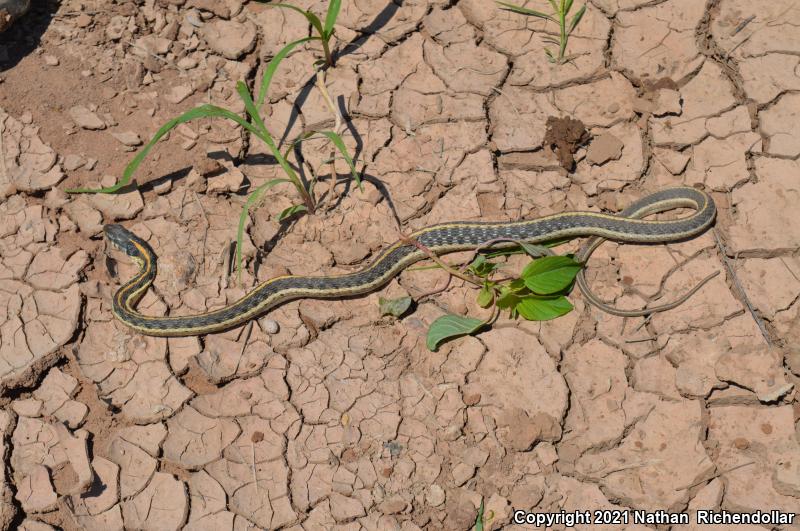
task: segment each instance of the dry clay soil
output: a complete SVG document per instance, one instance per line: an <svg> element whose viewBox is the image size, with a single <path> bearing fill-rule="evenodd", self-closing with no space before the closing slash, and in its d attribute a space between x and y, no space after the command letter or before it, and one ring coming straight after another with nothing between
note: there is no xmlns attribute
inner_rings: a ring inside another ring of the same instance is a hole
<svg viewBox="0 0 800 531"><path fill-rule="evenodd" d="M140 146L168 119L204 102L243 112L234 84L257 85L266 64L282 46L311 32L301 15L239 0L46 0L0 37L0 453L0 526L15 529L293 529L471 529L483 499L487 529L526 529L512 522L512 509L546 511L618 508L800 511L800 447L797 436L800 323L800 6L791 0L592 0L570 43L571 62L558 67L546 62L542 40L555 26L497 9L489 0L344 0L334 39L338 62L326 74L327 89L345 117L344 138L365 178L363 193L353 186L343 161L335 161L338 180L331 186L330 145L314 138L302 146L306 170L319 173L319 212L280 224L276 215L298 200L289 186L274 187L247 224L243 284L232 281L230 250L247 190L281 175L263 145L228 121L204 119L183 125L155 147L130 186L117 195L68 195L67 187L113 183ZM102 223L120 222L150 242L160 257L158 279L139 307L151 315L199 313L234 300L258 282L279 274L333 274L359 269L400 234L446 220L516 220L572 209L614 212L647 193L673 185L703 185L720 207L715 229L687 242L655 246L604 244L592 259L588 276L600 296L628 309L671 299L714 271L722 272L680 308L645 319L608 316L572 294L575 312L547 323L502 319L488 332L450 342L434 354L425 348L426 327L445 311L483 317L472 287L456 281L400 319L379 316L377 297L417 296L445 284L441 270L407 271L378 293L346 301L292 301L251 325L201 338L158 339L132 333L111 318L110 297L136 266L103 244ZM299 46L279 68L264 107L268 129L284 143L333 116L312 76L319 45ZM544 146L548 117L580 119L588 131L571 157ZM300 0L296 4L323 14L326 3Z"/></svg>

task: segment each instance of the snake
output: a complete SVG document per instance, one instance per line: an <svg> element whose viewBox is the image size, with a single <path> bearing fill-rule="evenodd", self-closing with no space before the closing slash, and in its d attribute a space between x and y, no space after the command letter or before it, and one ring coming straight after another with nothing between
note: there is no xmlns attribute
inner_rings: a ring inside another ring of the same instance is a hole
<svg viewBox="0 0 800 531"><path fill-rule="evenodd" d="M327 276L284 275L271 278L261 283L238 300L224 307L195 315L148 316L136 311L136 305L157 277L157 257L149 243L119 224L104 225L104 235L112 245L130 257L139 267L138 273L119 288L113 296L112 311L115 318L131 329L145 335L158 336L190 336L225 331L262 315L286 301L304 298L328 299L358 296L377 290L409 266L430 256L477 249L489 242L497 242L498 248L518 246L520 242L535 244L585 237L590 237L575 255L575 260L585 264L592 252L605 240L627 243L651 244L682 241L698 236L713 224L717 212L712 196L698 188L686 186L662 189L637 200L617 214L583 211L568 211L520 221L459 221L436 224L417 230L382 250L368 265L354 272ZM657 308L630 310L615 309L591 293L582 269L575 280L591 303L616 315L626 316L645 315L677 306L694 293L709 277L677 301ZM648 216L679 208L690 208L691 214L675 219L642 219Z"/></svg>

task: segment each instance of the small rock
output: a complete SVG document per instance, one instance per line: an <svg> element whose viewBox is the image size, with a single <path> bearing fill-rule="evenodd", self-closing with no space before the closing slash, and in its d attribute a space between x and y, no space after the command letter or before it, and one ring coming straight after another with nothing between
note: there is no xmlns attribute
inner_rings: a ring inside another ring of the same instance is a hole
<svg viewBox="0 0 800 531"><path fill-rule="evenodd" d="M621 156L624 145L621 140L613 135L607 133L603 133L592 140L587 152L587 158L589 162L595 165L601 165L611 160L618 160Z"/></svg>
<svg viewBox="0 0 800 531"><path fill-rule="evenodd" d="M663 116L669 114L677 115L681 113L681 98L680 93L676 90L664 88L660 88L655 94L653 99L654 103L654 116Z"/></svg>
<svg viewBox="0 0 800 531"><path fill-rule="evenodd" d="M80 156L75 154L68 154L64 159L63 164L63 168L68 171L74 171L84 165L84 162Z"/></svg>
<svg viewBox="0 0 800 531"><path fill-rule="evenodd" d="M264 332L269 335L273 335L278 333L280 328L278 322L274 320L265 318L261 322L261 327Z"/></svg>
<svg viewBox="0 0 800 531"><path fill-rule="evenodd" d="M429 505L433 507L437 507L442 505L445 501L446 497L445 492L442 487L436 484L432 484L428 489L426 499Z"/></svg>
<svg viewBox="0 0 800 531"><path fill-rule="evenodd" d="M26 513L37 512L44 512L49 511L55 508L57 503L57 495L53 488L47 467L40 465L35 465L31 470L29 476L24 478L18 486L16 497L21 504L23 509Z"/></svg>
<svg viewBox="0 0 800 531"><path fill-rule="evenodd" d="M218 0L189 0L186 7L192 7L213 13L220 18L227 19L231 17L231 9L227 2L222 2Z"/></svg>
<svg viewBox="0 0 800 531"><path fill-rule="evenodd" d="M165 96L166 100L171 103L176 104L180 103L190 96L194 91L191 86L185 85L180 85L171 88L169 92Z"/></svg>
<svg viewBox="0 0 800 531"><path fill-rule="evenodd" d="M543 442L536 447L536 452L539 459L543 465L548 466L554 464L558 459L558 455L553 445L547 442Z"/></svg>
<svg viewBox="0 0 800 531"><path fill-rule="evenodd" d="M197 60L192 57L184 57L177 62L177 66L182 70L189 70L195 68L198 64Z"/></svg>
<svg viewBox="0 0 800 531"><path fill-rule="evenodd" d="M250 23L243 24L238 22L232 21L215 20L211 23L207 24L202 28L202 32L209 46L212 50L229 59L236 60L243 55L253 50L256 42L256 30L254 25Z"/></svg>
<svg viewBox="0 0 800 531"><path fill-rule="evenodd" d="M32 115L30 111L25 111L19 118L22 123L28 125L32 124L33 120L33 119Z"/></svg>
<svg viewBox="0 0 800 531"><path fill-rule="evenodd" d="M460 486L467 482L475 473L476 468L474 466L464 463L459 463L453 468L452 473L455 485Z"/></svg>
<svg viewBox="0 0 800 531"><path fill-rule="evenodd" d="M105 129L106 125L104 121L95 113L83 106L74 106L69 111L70 116L79 127L90 130L100 130Z"/></svg>
<svg viewBox="0 0 800 531"><path fill-rule="evenodd" d="M126 87L132 91L138 89L143 84L145 73L143 64L137 60L129 60L123 65L122 72L125 79Z"/></svg>
<svg viewBox="0 0 800 531"><path fill-rule="evenodd" d="M142 140L135 132L129 131L123 132L112 132L111 135L121 143L126 146L138 146L142 144Z"/></svg>
<svg viewBox="0 0 800 531"><path fill-rule="evenodd" d="M398 514L404 511L408 505L406 501L401 498L400 496L396 495L383 501L379 506L379 510L385 515L392 514Z"/></svg>
<svg viewBox="0 0 800 531"><path fill-rule="evenodd" d="M346 522L365 515L366 513L363 504L356 498L347 497L335 492L329 496L331 516L338 522Z"/></svg>
<svg viewBox="0 0 800 531"><path fill-rule="evenodd" d="M191 140L197 140L199 137L198 133L194 131L191 127L184 123L182 123L176 127L176 131L180 134L187 138Z"/></svg>
<svg viewBox="0 0 800 531"><path fill-rule="evenodd" d="M19 399L12 402L12 409L20 416L35 418L41 416L43 407L42 401L34 398L29 398L25 399Z"/></svg>
<svg viewBox="0 0 800 531"><path fill-rule="evenodd" d="M56 57L52 55L44 55L43 58L45 62L48 66L57 66L59 63L59 59Z"/></svg>
<svg viewBox="0 0 800 531"><path fill-rule="evenodd" d="M220 175L209 177L207 186L206 193L213 195L218 195L231 192L235 193L239 191L243 185L245 180L244 174L236 168L232 168Z"/></svg>
<svg viewBox="0 0 800 531"><path fill-rule="evenodd" d="M97 159L92 158L88 158L84 166L86 170L92 171L95 167L97 163Z"/></svg>
<svg viewBox="0 0 800 531"><path fill-rule="evenodd" d="M82 12L75 20L76 26L80 28L85 28L90 25L92 21L92 17Z"/></svg>
<svg viewBox="0 0 800 531"><path fill-rule="evenodd" d="M190 140L187 140L181 145L182 149L186 150L187 151L191 149L197 144L196 140Z"/></svg>

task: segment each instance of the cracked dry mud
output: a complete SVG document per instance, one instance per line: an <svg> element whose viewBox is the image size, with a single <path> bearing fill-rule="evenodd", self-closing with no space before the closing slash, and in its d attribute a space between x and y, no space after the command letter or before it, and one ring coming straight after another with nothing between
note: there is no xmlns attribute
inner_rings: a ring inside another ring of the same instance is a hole
<svg viewBox="0 0 800 531"><path fill-rule="evenodd" d="M512 510L663 509L800 510L797 380L800 375L800 74L800 8L790 0L755 2L740 0L592 0L571 41L572 63L553 67L542 52L545 22L499 10L488 0L345 0L336 28L337 65L327 72L327 88L347 116L345 140L366 178L363 193L347 182L344 161L334 162L339 178L317 214L280 225L276 216L297 199L289 187L273 187L246 227L243 287L226 275L246 190L281 175L262 145L229 123L206 119L182 125L155 147L130 186L117 195L67 195L66 187L114 183L139 145L176 114L206 101L243 113L235 81L256 82L269 59L287 43L310 34L300 15L238 0L45 1L0 37L0 479L0 528L34 530L471 529L483 499L490 529L528 529L512 522ZM723 271L686 304L646 320L611 317L572 295L576 311L545 324L501 319L491 331L453 341L434 354L425 349L426 326L446 311L482 315L473 290L457 282L401 319L380 318L377 298L420 294L443 285L441 272L405 272L380 292L351 300L289 302L256 323L202 338L151 338L132 333L112 319L110 297L136 266L116 253L106 256L101 225L120 221L152 244L159 256L159 278L138 306L150 315L201 313L236 299L257 282L281 274L326 274L353 271L404 232L446 220L513 220L573 209L617 211L633 200L661 187L696 184L711 191L720 209L716 229L690 241L654 247L606 244L597 251L587 273L599 296L627 309L670 298L716 270ZM284 141L330 116L309 69L320 50L299 46L278 69L265 109L269 131ZM574 170L565 172L546 135L548 119L578 119L589 132L571 147ZM304 158L329 177L330 146L312 138L303 147ZM325 3L303 0L295 4L324 14Z"/></svg>

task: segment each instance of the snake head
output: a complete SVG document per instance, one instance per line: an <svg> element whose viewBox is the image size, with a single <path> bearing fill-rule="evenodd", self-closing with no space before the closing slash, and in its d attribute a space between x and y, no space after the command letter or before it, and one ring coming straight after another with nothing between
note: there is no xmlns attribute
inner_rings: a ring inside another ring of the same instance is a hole
<svg viewBox="0 0 800 531"><path fill-rule="evenodd" d="M122 251L136 260L144 260L144 253L154 254L149 244L119 224L106 224L103 228L106 238L113 246Z"/></svg>

